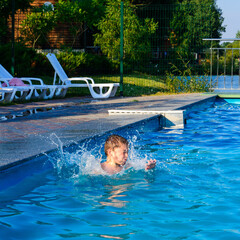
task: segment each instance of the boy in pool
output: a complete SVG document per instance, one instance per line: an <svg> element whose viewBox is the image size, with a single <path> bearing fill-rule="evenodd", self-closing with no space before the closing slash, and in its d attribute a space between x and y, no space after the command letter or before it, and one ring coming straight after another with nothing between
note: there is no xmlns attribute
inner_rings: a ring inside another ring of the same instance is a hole
<svg viewBox="0 0 240 240"><path fill-rule="evenodd" d="M112 135L107 138L107 139L105 143L104 150L107 157L107 161L101 162L101 168L106 172L112 175L117 173L121 171L124 167L127 169L129 164L126 164L128 156L128 148L129 144L128 141L124 138L118 135ZM156 160L150 160L146 163L145 168L145 170L153 169L154 168L156 164Z"/></svg>

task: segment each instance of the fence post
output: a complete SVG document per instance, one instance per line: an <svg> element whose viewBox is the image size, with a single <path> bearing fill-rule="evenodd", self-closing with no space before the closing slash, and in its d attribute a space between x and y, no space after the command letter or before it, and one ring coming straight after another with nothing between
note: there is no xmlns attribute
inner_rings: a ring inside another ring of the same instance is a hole
<svg viewBox="0 0 240 240"><path fill-rule="evenodd" d="M11 72L14 77L15 73L15 0L12 0L12 44L11 49L12 47L11 56Z"/></svg>
<svg viewBox="0 0 240 240"><path fill-rule="evenodd" d="M123 17L124 13L124 6L123 1L121 1L121 5L120 9L121 7L120 14L120 96L123 96L123 43L124 45L123 36L123 23L124 25L123 21L124 15Z"/></svg>

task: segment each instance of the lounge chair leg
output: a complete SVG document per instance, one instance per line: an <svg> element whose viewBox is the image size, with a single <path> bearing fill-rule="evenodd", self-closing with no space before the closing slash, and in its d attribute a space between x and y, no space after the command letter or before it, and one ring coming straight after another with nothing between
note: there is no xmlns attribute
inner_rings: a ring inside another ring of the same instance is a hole
<svg viewBox="0 0 240 240"><path fill-rule="evenodd" d="M34 89L30 89L30 91L27 91L23 93L21 99L25 98L25 100L30 100L34 92Z"/></svg>
<svg viewBox="0 0 240 240"><path fill-rule="evenodd" d="M66 95L68 88L64 88L61 90L61 94L59 96L60 98L64 98Z"/></svg>
<svg viewBox="0 0 240 240"><path fill-rule="evenodd" d="M13 92L9 93L4 93L4 98L3 102L7 103L11 102L11 98L13 94Z"/></svg>
<svg viewBox="0 0 240 240"><path fill-rule="evenodd" d="M55 95L55 93L57 89L57 87L53 86L52 86L48 88L44 97L44 99L52 99ZM48 93L49 90L49 95Z"/></svg>
<svg viewBox="0 0 240 240"><path fill-rule="evenodd" d="M64 98L66 95L68 88L67 86L66 88L64 87L65 88L59 87L60 88L56 89L54 97L55 96L57 98Z"/></svg>
<svg viewBox="0 0 240 240"><path fill-rule="evenodd" d="M30 91L21 91L21 95L20 96L16 96L16 94L14 100L19 101L23 100L27 100L31 99L31 96L33 92L33 89L30 89Z"/></svg>
<svg viewBox="0 0 240 240"><path fill-rule="evenodd" d="M109 98L109 97L111 94L113 87L114 86L108 86L109 90L108 88L107 92L103 93L103 88L106 88L106 86L99 86L96 84L95 86L89 85L89 89L91 94L93 98L100 98L98 99L105 98ZM94 88L98 88L99 89L99 93L98 94L95 90L94 92Z"/></svg>
<svg viewBox="0 0 240 240"><path fill-rule="evenodd" d="M40 99L44 99L45 98L47 93L47 89L35 89L34 90L32 94L31 99L38 99L36 100ZM39 94L37 91L38 90L41 92Z"/></svg>
<svg viewBox="0 0 240 240"><path fill-rule="evenodd" d="M114 86L111 93L110 97L114 97L117 91L118 87L119 86Z"/></svg>
<svg viewBox="0 0 240 240"><path fill-rule="evenodd" d="M41 90L41 94L40 92L38 99L44 99L44 97L45 97L47 93L47 89L45 89Z"/></svg>
<svg viewBox="0 0 240 240"><path fill-rule="evenodd" d="M10 92L2 92L2 96L0 100L0 102L7 103L11 102L13 99L16 91L12 91Z"/></svg>

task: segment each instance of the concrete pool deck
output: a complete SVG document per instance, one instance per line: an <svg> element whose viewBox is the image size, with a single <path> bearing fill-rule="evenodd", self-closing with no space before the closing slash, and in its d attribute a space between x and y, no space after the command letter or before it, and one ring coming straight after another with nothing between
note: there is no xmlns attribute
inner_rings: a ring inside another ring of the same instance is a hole
<svg viewBox="0 0 240 240"><path fill-rule="evenodd" d="M54 142L58 142L58 138L64 145L97 135L100 135L106 132L146 119L155 114L137 114L109 115L108 110L161 111L165 111L181 109L192 106L196 103L202 103L216 96L212 94L193 94L165 95L155 96L133 97L118 97L110 99L99 100L95 100L91 98L71 98L51 100L6 106L0 106L0 116L1 120L0 137L0 167L3 167L50 150L58 147Z"/></svg>

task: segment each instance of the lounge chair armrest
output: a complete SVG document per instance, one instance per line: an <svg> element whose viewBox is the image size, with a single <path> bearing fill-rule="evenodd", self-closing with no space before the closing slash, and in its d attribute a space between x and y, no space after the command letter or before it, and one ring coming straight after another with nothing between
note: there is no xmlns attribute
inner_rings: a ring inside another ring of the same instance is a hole
<svg viewBox="0 0 240 240"><path fill-rule="evenodd" d="M39 85L45 85L42 79L38 78L26 77L22 77L21 80L23 81L27 81L31 84L29 85L33 85L32 81L37 81L41 84Z"/></svg>
<svg viewBox="0 0 240 240"><path fill-rule="evenodd" d="M84 77L85 79L91 82L91 84L95 84L94 80L93 79L88 77Z"/></svg>
<svg viewBox="0 0 240 240"><path fill-rule="evenodd" d="M72 77L74 78L69 78L65 80L72 81L84 81L88 84L94 84L94 80L92 78L84 77Z"/></svg>
<svg viewBox="0 0 240 240"><path fill-rule="evenodd" d="M23 78L19 78L23 81L21 82L26 82L30 85L33 85L30 79Z"/></svg>

